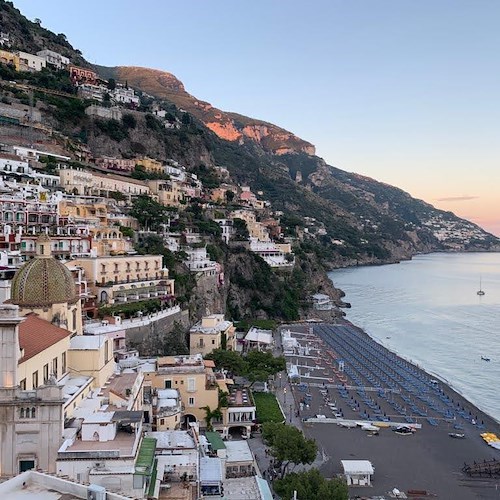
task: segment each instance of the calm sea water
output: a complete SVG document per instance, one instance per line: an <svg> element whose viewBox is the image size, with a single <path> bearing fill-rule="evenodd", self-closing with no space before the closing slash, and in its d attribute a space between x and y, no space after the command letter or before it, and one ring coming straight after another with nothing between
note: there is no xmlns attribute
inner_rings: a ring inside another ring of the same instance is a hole
<svg viewBox="0 0 500 500"><path fill-rule="evenodd" d="M386 347L417 364L446 382L485 412L500 422L500 253L476 253L446 254L435 253L416 257L411 261L386 266L352 268L334 271L329 274L335 286L342 289L347 294L344 300L352 304L352 309L346 309L347 319L364 329L367 333ZM480 278L485 295L477 296ZM490 362L482 361L481 356L491 358Z"/></svg>

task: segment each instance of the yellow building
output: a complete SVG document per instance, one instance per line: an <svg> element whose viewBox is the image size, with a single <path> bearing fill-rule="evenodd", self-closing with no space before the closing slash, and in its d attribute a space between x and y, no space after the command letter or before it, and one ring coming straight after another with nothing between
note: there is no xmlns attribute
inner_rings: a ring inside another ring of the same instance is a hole
<svg viewBox="0 0 500 500"><path fill-rule="evenodd" d="M133 195L150 194L150 190L146 183L142 181L133 179L126 179L120 175L110 174L93 173L77 169L59 169L60 185L68 192L80 195L107 196L112 192L119 192L126 195Z"/></svg>
<svg viewBox="0 0 500 500"><path fill-rule="evenodd" d="M212 409L218 408L218 391L219 385L212 368L214 362L205 363L201 355L172 356L157 358L157 372L145 374L145 379L149 381L153 390L172 389L178 389L184 409L182 427L186 427L187 423L199 421L201 426L205 426L205 411L203 407L208 406Z"/></svg>
<svg viewBox="0 0 500 500"><path fill-rule="evenodd" d="M68 373L68 352L70 345L71 332L54 325L34 314L28 314L20 325L19 330L19 343L21 351L21 357L18 362L17 372L19 385L22 390L33 390L49 381L49 377L53 377L58 381Z"/></svg>
<svg viewBox="0 0 500 500"><path fill-rule="evenodd" d="M179 207L183 198L183 192L180 185L176 181L154 180L148 180L147 183L151 191L156 197L158 202L166 206Z"/></svg>
<svg viewBox="0 0 500 500"><path fill-rule="evenodd" d="M223 314L214 314L209 316L203 317L201 321L194 325L190 330L190 354L200 354L204 356L216 349L221 349L224 337L227 350L235 350L235 328L232 322L225 320Z"/></svg>
<svg viewBox="0 0 500 500"><path fill-rule="evenodd" d="M119 255L115 256L100 256L75 259L72 264L83 268L91 290L96 295L99 302L111 304L165 297L173 297L175 292L174 287L174 280L168 278L168 269L162 267L162 255Z"/></svg>
<svg viewBox="0 0 500 500"><path fill-rule="evenodd" d="M74 279L69 269L51 255L51 240L47 235L42 235L36 241L36 256L27 262L17 271L12 280L11 289L11 303L19 305L22 314L36 313L39 317L68 330L73 334L82 334L82 321L81 304Z"/></svg>
<svg viewBox="0 0 500 500"><path fill-rule="evenodd" d="M151 173L165 173L165 168L162 162L157 160L146 157L136 160L136 165L142 166L146 172Z"/></svg>
<svg viewBox="0 0 500 500"><path fill-rule="evenodd" d="M93 387L102 387L114 372L115 366L113 355L113 349L112 340L103 335L78 335L70 339L69 360L69 369L74 372L82 376L88 376L93 378Z"/></svg>
<svg viewBox="0 0 500 500"><path fill-rule="evenodd" d="M16 69L19 65L19 57L15 54L12 52L4 50L0 50L0 63L14 66Z"/></svg>
<svg viewBox="0 0 500 500"><path fill-rule="evenodd" d="M66 200L62 200L59 204L59 216L65 218L70 218L72 222L77 224L79 223L100 226L108 226L108 214L107 205L104 203L79 203Z"/></svg>

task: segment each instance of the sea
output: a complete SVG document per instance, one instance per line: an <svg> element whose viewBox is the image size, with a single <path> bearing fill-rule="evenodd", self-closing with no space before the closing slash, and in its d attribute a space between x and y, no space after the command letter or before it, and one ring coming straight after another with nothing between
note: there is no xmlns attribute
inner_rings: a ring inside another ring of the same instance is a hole
<svg viewBox="0 0 500 500"><path fill-rule="evenodd" d="M335 286L343 290L346 295L343 300L350 303L353 308L345 309L347 319L362 329L381 344L424 369L449 385L500 423L500 253L434 253L414 257L411 261L388 265L347 268L328 273ZM485 294L481 296L477 295L480 284Z"/></svg>

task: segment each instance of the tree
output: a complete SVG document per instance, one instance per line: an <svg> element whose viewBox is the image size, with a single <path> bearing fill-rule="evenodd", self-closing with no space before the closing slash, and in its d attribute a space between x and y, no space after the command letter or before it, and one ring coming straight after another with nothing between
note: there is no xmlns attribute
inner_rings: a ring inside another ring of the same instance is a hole
<svg viewBox="0 0 500 500"><path fill-rule="evenodd" d="M205 418L207 431L213 431L213 427L212 422L213 419L217 419L217 420L222 418L222 414L220 408L217 408L213 410L211 410L209 406L205 406L201 408L205 411Z"/></svg>
<svg viewBox="0 0 500 500"><path fill-rule="evenodd" d="M270 376L274 375L279 372L284 370L286 367L286 362L283 356L276 357L275 358L271 352L252 351L247 354L245 359L247 366L247 370L246 375L252 386L256 381L264 382L268 380Z"/></svg>
<svg viewBox="0 0 500 500"><path fill-rule="evenodd" d="M246 222L242 219L238 218L233 218L233 227L234 233L232 239L236 241L247 241L249 238L249 233Z"/></svg>
<svg viewBox="0 0 500 500"><path fill-rule="evenodd" d="M147 195L140 195L133 200L132 207L130 211L130 215L138 220L139 223L143 228L155 230L159 228L161 224L166 223L168 219L168 214L169 212L165 206L155 201Z"/></svg>
<svg viewBox="0 0 500 500"><path fill-rule="evenodd" d="M264 441L270 448L271 454L279 464L281 462L281 480L285 476L291 463L292 465L292 472L297 465L301 464L303 465L310 464L315 460L317 452L317 443L312 439L307 439L301 431L293 426L280 423L268 422L262 425L262 437Z"/></svg>
<svg viewBox="0 0 500 500"><path fill-rule="evenodd" d="M227 203L231 203L234 199L235 197L235 193L233 191L229 190L225 193Z"/></svg>
<svg viewBox="0 0 500 500"><path fill-rule="evenodd" d="M137 124L136 119L131 113L125 113L122 118L122 125L128 129L135 129Z"/></svg>
<svg viewBox="0 0 500 500"><path fill-rule="evenodd" d="M34 21L34 23L38 25L39 26L41 26L42 22L41 19L37 18L35 18Z"/></svg>
<svg viewBox="0 0 500 500"><path fill-rule="evenodd" d="M113 78L109 78L107 85L107 88L112 91L116 89L116 80Z"/></svg>
<svg viewBox="0 0 500 500"><path fill-rule="evenodd" d="M204 358L213 360L215 364L218 369L223 369L227 370L233 374L239 376L244 375L247 370L247 365L245 361L241 356L241 355L234 351L228 351L221 349L215 349Z"/></svg>
<svg viewBox="0 0 500 500"><path fill-rule="evenodd" d="M278 479L273 483L273 487L277 494L284 500L291 500L294 496L295 491L298 499L319 500L346 500L349 498L347 485L345 481L339 478L334 478L330 480L325 479L321 474L318 469L314 468L307 471L287 474L283 479Z"/></svg>

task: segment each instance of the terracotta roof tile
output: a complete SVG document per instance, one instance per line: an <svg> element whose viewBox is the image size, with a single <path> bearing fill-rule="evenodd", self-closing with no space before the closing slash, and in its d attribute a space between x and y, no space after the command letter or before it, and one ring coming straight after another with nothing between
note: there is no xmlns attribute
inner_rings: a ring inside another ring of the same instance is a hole
<svg viewBox="0 0 500 500"><path fill-rule="evenodd" d="M24 350L24 356L19 360L19 364L26 361L53 345L67 337L71 336L71 332L65 329L56 326L34 314L29 314L23 322L19 326L19 340L20 348Z"/></svg>

